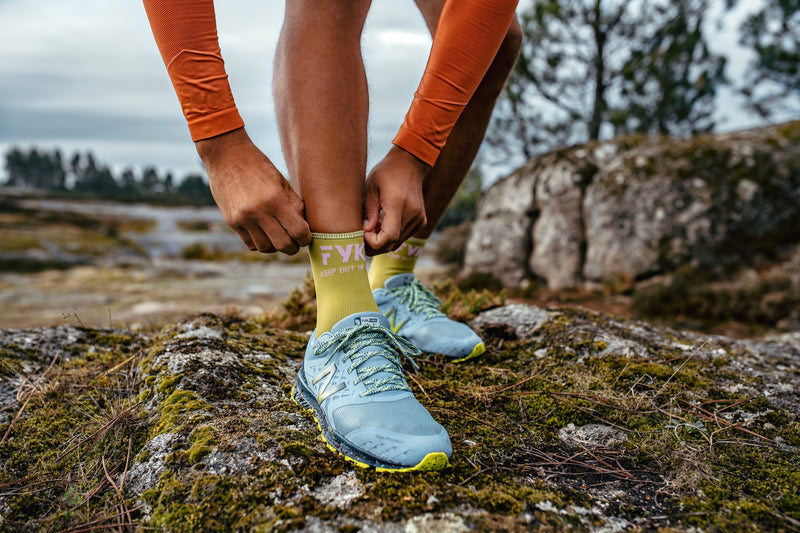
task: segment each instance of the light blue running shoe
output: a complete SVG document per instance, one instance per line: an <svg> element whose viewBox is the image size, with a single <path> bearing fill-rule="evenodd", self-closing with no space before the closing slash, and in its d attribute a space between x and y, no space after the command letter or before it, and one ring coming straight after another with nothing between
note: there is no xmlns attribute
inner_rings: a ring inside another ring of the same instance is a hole
<svg viewBox="0 0 800 533"><path fill-rule="evenodd" d="M312 411L328 447L363 467L374 467L378 470L395 472L437 470L449 466L452 448L447 432L415 398L407 383L401 362L403 357L410 358L420 353L413 345L393 333L385 316L375 312L364 312L351 315L337 323L331 330L317 337L313 332L292 395L300 406Z"/></svg>
<svg viewBox="0 0 800 533"><path fill-rule="evenodd" d="M412 274L396 274L385 281L384 288L374 289L373 295L381 313L387 317L392 331L411 342L423 352L444 354L456 362L464 361L480 355L485 352L485 346L481 338L467 325L450 319L440 311L441 301Z"/></svg>

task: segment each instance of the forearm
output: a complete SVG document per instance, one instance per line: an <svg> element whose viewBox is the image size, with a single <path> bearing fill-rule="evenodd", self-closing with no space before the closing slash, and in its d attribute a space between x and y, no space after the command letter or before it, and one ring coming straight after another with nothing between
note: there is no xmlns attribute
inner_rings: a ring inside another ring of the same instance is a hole
<svg viewBox="0 0 800 533"><path fill-rule="evenodd" d="M428 63L413 102L393 143L430 165L434 164L453 127L486 73L503 41L513 18L517 0L471 0L467 3L448 0L440 16Z"/></svg>
<svg viewBox="0 0 800 533"><path fill-rule="evenodd" d="M193 140L197 141L210 138L242 127L244 123L236 108L219 48L213 0L143 0L154 37L180 103Z"/></svg>

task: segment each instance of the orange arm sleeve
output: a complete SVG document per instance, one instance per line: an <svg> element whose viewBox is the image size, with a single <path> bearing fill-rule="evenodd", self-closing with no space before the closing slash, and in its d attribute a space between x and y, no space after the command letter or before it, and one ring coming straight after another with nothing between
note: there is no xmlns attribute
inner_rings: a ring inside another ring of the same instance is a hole
<svg viewBox="0 0 800 533"><path fill-rule="evenodd" d="M426 69L404 121L393 143L433 166L453 127L489 68L510 26L518 0L447 0L439 19Z"/></svg>
<svg viewBox="0 0 800 533"><path fill-rule="evenodd" d="M236 108L219 48L213 0L143 0L154 37L184 113L193 141L209 138L242 127L244 123Z"/></svg>

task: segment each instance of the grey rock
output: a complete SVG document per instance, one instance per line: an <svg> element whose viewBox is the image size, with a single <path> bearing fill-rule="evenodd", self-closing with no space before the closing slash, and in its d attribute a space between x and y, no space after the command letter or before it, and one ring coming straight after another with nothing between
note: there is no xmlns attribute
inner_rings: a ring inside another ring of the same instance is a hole
<svg viewBox="0 0 800 533"><path fill-rule="evenodd" d="M522 286L528 280L541 278L553 289L615 279L644 279L670 272L684 265L703 268L738 264L760 254L774 252L776 246L800 242L800 164L792 138L800 128L800 121L753 130L688 139L638 138L607 141L541 155L491 187L482 199L466 249L464 274L483 272L492 274L507 286Z"/></svg>
<svg viewBox="0 0 800 533"><path fill-rule="evenodd" d="M569 424L565 427L560 429L558 435L560 440L564 443L570 446L584 448L613 447L625 442L626 438L623 432L610 426L599 424L589 424L577 427L573 424Z"/></svg>
<svg viewBox="0 0 800 533"><path fill-rule="evenodd" d="M466 247L465 264L464 269L466 273L477 272L490 272L508 285L517 285L528 277L527 263L530 251L529 241L531 224L530 213L533 209L533 189L530 184L530 168L524 167L493 187L481 198L479 211L483 214L479 220L480 227L472 232Z"/></svg>
<svg viewBox="0 0 800 533"><path fill-rule="evenodd" d="M364 487L355 475L353 471L337 476L327 483L317 488L312 494L317 500L326 505L332 505L341 509L346 507L354 500L361 496L364 491Z"/></svg>
<svg viewBox="0 0 800 533"><path fill-rule="evenodd" d="M225 517L230 530L289 529L330 533L354 526L369 532L459 532L467 530L533 530L545 524L559 530L617 531L662 526L664 521L649 518L662 515L679 528L674 509L643 495L670 488L675 480L669 470L631 482L615 475L585 487L573 470L566 478L542 466L588 450L599 458L631 459L627 446L642 438L633 427L624 432L604 423L559 428L560 443L544 443L526 429L533 416L548 416L525 411L525 400L514 401L509 412L498 402L486 406L487 419L478 421L480 429L459 433L456 441L462 476L418 474L389 479L386 474L359 470L328 452L314 420L293 403L289 392L305 346L306 336L207 315L171 327L150 341L138 366L136 404L143 445L133 450L124 483L125 496L142 508L143 526L177 531L183 528L159 522L189 511L196 524L215 520L227 510L213 505L231 494L237 515ZM794 418L800 409L800 332L747 340L691 333L574 309L545 309L522 305L508 305L481 313L472 324L479 330L512 333L507 360L491 335L491 352L467 367L480 384L460 399L460 383L448 384L436 415L445 415L455 436L461 423L458 402L488 401L500 390L515 398L511 389L523 375L536 375L552 366L564 371L581 366L583 371L556 377L561 382L584 375L604 358L615 358L621 372L630 364L658 363L661 386L635 378L614 391L658 398L666 385L664 377L674 370L676 381L700 372L716 390L714 399L726 392L756 400L757 409L720 409L717 423L773 433L784 429L767 416L775 409ZM7 361L26 360L39 369L51 359L55 347L34 337L62 339L64 354L88 350L89 333L51 329L2 332ZM465 467L470 457L497 458L513 457L507 476ZM796 443L778 436L759 444L777 452L797 454ZM410 478L414 492L398 494L392 484ZM426 372L456 372L461 366L432 364ZM504 418L514 422L487 451L489 438L497 437ZM0 515L6 516L10 498L0 494ZM579 382L569 388L570 394L592 393ZM565 493L581 495L578 501L555 499ZM536 489L518 498L514 495L522 486ZM697 394L704 383L688 386L686 393ZM632 491L637 497L619 504ZM681 376L685 362L694 366ZM425 384L429 395L441 394ZM28 413L39 407L32 401Z"/></svg>
<svg viewBox="0 0 800 533"><path fill-rule="evenodd" d="M583 175L586 167L579 161L564 159L543 169L535 183L535 201L539 215L533 225L532 236L533 248L529 263L532 273L547 280L549 288L558 289L575 285L581 278L582 259L585 242L581 212Z"/></svg>
<svg viewBox="0 0 800 533"><path fill-rule="evenodd" d="M511 304L483 312L470 322L471 327L479 331L484 331L493 326L506 326L512 329L516 337L523 340L531 338L540 326L549 320L552 314L547 311L534 306L519 304Z"/></svg>
<svg viewBox="0 0 800 533"><path fill-rule="evenodd" d="M461 516L451 513L445 513L438 515L428 513L411 518L406 524L404 530L405 533L462 533L469 530Z"/></svg>
<svg viewBox="0 0 800 533"><path fill-rule="evenodd" d="M146 443L140 455L145 456L144 460L136 460L125 478L124 488L128 494L140 495L146 490L154 488L157 484L160 476L165 470L165 462L167 457L176 445L180 445L184 440L178 433L164 433L155 437Z"/></svg>

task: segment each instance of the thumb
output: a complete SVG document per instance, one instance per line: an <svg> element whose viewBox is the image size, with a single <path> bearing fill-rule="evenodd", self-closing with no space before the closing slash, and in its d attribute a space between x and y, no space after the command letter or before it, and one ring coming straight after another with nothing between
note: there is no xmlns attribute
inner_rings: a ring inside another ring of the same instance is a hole
<svg viewBox="0 0 800 533"><path fill-rule="evenodd" d="M376 229L379 221L380 205L380 200L379 193L376 188L368 187L366 193L363 209L363 230L366 232L370 232Z"/></svg>

